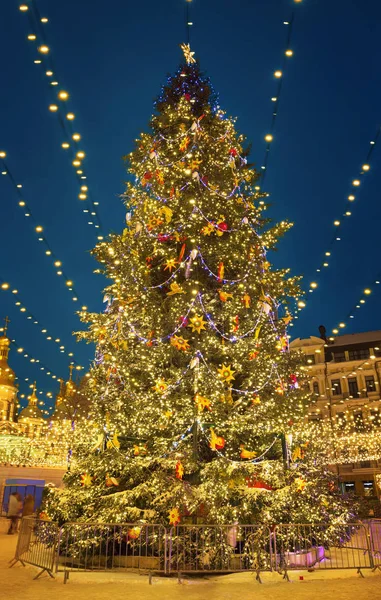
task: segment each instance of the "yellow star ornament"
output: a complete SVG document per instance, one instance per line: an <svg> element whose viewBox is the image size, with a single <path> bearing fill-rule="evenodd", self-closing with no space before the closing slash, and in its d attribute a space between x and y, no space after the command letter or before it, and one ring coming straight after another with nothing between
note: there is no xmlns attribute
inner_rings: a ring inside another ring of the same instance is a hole
<svg viewBox="0 0 381 600"><path fill-rule="evenodd" d="M194 332L201 333L201 330L205 330L206 320L205 322L202 316L198 316L196 315L190 319L190 322L188 326L192 329L193 334Z"/></svg>
<svg viewBox="0 0 381 600"><path fill-rule="evenodd" d="M169 270L171 273L173 269L175 269L177 261L175 258L170 258L172 259L168 259L165 263L164 271Z"/></svg>
<svg viewBox="0 0 381 600"><path fill-rule="evenodd" d="M152 389L157 392L162 394L163 393L167 390L168 386L168 385L163 379L159 379L153 387Z"/></svg>
<svg viewBox="0 0 381 600"><path fill-rule="evenodd" d="M168 515L169 517L169 524L175 526L180 523L180 517L179 510L176 508L174 508L170 510Z"/></svg>
<svg viewBox="0 0 381 600"><path fill-rule="evenodd" d="M211 411L211 402L209 399L198 394L196 394L194 398L194 400L197 406L199 412L201 412L205 409Z"/></svg>
<svg viewBox="0 0 381 600"><path fill-rule="evenodd" d="M226 365L222 364L221 368L218 369L218 373L220 378L226 383L229 383L235 379L234 375L235 371L232 370L231 365L224 366Z"/></svg>
<svg viewBox="0 0 381 600"><path fill-rule="evenodd" d="M170 344L176 348L178 350L187 351L189 348L189 342L180 336L175 335L170 339Z"/></svg>

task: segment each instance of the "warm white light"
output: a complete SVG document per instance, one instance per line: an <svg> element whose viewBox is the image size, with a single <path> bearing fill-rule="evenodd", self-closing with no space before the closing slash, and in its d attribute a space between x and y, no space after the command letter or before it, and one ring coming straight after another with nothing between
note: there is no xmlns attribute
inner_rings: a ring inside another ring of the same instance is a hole
<svg viewBox="0 0 381 600"><path fill-rule="evenodd" d="M266 142L269 142L273 141L273 136L271 134L267 134L264 139L265 139Z"/></svg>
<svg viewBox="0 0 381 600"><path fill-rule="evenodd" d="M318 285L316 282L312 282L311 284L310 282L310 287L314 289L315 289L319 286Z"/></svg>
<svg viewBox="0 0 381 600"><path fill-rule="evenodd" d="M66 116L67 119L69 120L73 120L75 119L75 115L72 113L68 113Z"/></svg>
<svg viewBox="0 0 381 600"><path fill-rule="evenodd" d="M23 4L19 6L19 10L23 12L24 12L28 10L28 6L24 4Z"/></svg>
<svg viewBox="0 0 381 600"><path fill-rule="evenodd" d="M274 72L274 76L277 78L281 78L282 76L282 71L280 70L278 70Z"/></svg>
<svg viewBox="0 0 381 600"><path fill-rule="evenodd" d="M82 151L78 151L80 152L77 152L76 156L81 159L83 159L85 157L85 153Z"/></svg>
<svg viewBox="0 0 381 600"><path fill-rule="evenodd" d="M340 225L340 221L336 220L335 219L334 224L335 226L339 226Z"/></svg>
<svg viewBox="0 0 381 600"><path fill-rule="evenodd" d="M285 51L285 55L289 57L293 56L293 51L290 49L289 49Z"/></svg>
<svg viewBox="0 0 381 600"><path fill-rule="evenodd" d="M41 45L38 49L39 52L43 54L48 54L49 52L49 47L45 45Z"/></svg>
<svg viewBox="0 0 381 600"><path fill-rule="evenodd" d="M28 40L34 40L36 39L36 35L34 34L29 34L27 37Z"/></svg>
<svg viewBox="0 0 381 600"><path fill-rule="evenodd" d="M37 231L35 232L41 232L43 231L43 227L41 226L36 226L35 230Z"/></svg>
<svg viewBox="0 0 381 600"><path fill-rule="evenodd" d="M353 195L349 195L348 198L349 201L353 201L355 200L355 196Z"/></svg>
<svg viewBox="0 0 381 600"><path fill-rule="evenodd" d="M61 144L62 148L67 149L71 146L68 144L70 143L64 142Z"/></svg>
<svg viewBox="0 0 381 600"><path fill-rule="evenodd" d="M49 77L53 75L53 71L49 71L51 70L47 71L46 70L46 75Z"/></svg>
<svg viewBox="0 0 381 600"><path fill-rule="evenodd" d="M9 289L10 285L8 283L4 282L5 283L1 284L1 288L4 290L5 290Z"/></svg>
<svg viewBox="0 0 381 600"><path fill-rule="evenodd" d="M352 185L355 186L359 186L360 184L360 180L356 179L354 181L353 179Z"/></svg>
<svg viewBox="0 0 381 600"><path fill-rule="evenodd" d="M306 305L307 304L303 301L299 301L297 304L298 307L300 308L304 308Z"/></svg>
<svg viewBox="0 0 381 600"><path fill-rule="evenodd" d="M69 96L68 92L61 90L58 94L59 99L62 100L68 100Z"/></svg>
<svg viewBox="0 0 381 600"><path fill-rule="evenodd" d="M364 294L368 295L371 294L371 290L368 288L367 287L364 291Z"/></svg>
<svg viewBox="0 0 381 600"><path fill-rule="evenodd" d="M49 106L49 110L52 112L56 112L58 110L58 106L53 104Z"/></svg>
<svg viewBox="0 0 381 600"><path fill-rule="evenodd" d="M0 158L5 158L6 156L6 152L4 151L0 151Z"/></svg>
<svg viewBox="0 0 381 600"><path fill-rule="evenodd" d="M343 322L339 323L339 327L342 328L346 327L345 326L345 323L341 323Z"/></svg>
<svg viewBox="0 0 381 600"><path fill-rule="evenodd" d="M75 132L72 136L73 140L78 141L81 139L81 138L80 134L76 133Z"/></svg>
<svg viewBox="0 0 381 600"><path fill-rule="evenodd" d="M362 167L362 170L365 171L369 171L370 169L370 165L366 164L365 163Z"/></svg>

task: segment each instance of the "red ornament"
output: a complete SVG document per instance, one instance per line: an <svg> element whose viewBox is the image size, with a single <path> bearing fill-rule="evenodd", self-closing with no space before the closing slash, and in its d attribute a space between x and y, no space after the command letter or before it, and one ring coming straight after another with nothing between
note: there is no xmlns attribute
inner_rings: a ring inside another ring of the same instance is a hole
<svg viewBox="0 0 381 600"><path fill-rule="evenodd" d="M295 423L294 422L291 418L288 422L288 425L291 426Z"/></svg>
<svg viewBox="0 0 381 600"><path fill-rule="evenodd" d="M191 99L191 95L188 93L187 92L184 96L185 99L189 102Z"/></svg>
<svg viewBox="0 0 381 600"><path fill-rule="evenodd" d="M189 323L189 319L185 316L180 316L179 323L180 323L182 327L187 327L188 323Z"/></svg>
<svg viewBox="0 0 381 600"><path fill-rule="evenodd" d="M227 231L228 229L228 223L227 225L226 221L222 221L217 224L217 228L222 231Z"/></svg>
<svg viewBox="0 0 381 600"><path fill-rule="evenodd" d="M202 178L201 176L201 180L204 185L208 185L208 178L207 176L203 176Z"/></svg>
<svg viewBox="0 0 381 600"><path fill-rule="evenodd" d="M153 175L152 172L148 171L144 173L144 178L145 180L149 180L151 179Z"/></svg>
<svg viewBox="0 0 381 600"><path fill-rule="evenodd" d="M160 242L164 243L169 241L170 239L170 235L168 234L159 233L157 237L157 240Z"/></svg>
<svg viewBox="0 0 381 600"><path fill-rule="evenodd" d="M230 148L229 153L231 156L236 157L238 155L238 151L234 148L232 148L234 147Z"/></svg>
<svg viewBox="0 0 381 600"><path fill-rule="evenodd" d="M268 490L269 491L270 491L274 489L268 484L260 480L255 478L255 476L251 476L246 478L247 487L251 488Z"/></svg>
<svg viewBox="0 0 381 600"><path fill-rule="evenodd" d="M224 263L222 262L221 261L218 265L217 274L219 283L220 282L221 282L224 276Z"/></svg>

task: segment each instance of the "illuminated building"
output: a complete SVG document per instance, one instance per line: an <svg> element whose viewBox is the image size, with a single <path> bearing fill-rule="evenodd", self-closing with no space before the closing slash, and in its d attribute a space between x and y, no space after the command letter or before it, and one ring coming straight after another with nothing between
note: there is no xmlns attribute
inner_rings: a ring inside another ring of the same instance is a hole
<svg viewBox="0 0 381 600"><path fill-rule="evenodd" d="M381 405L380 401L381 347L381 331L373 331L339 336L327 339L323 328L319 328L323 337L297 338L290 343L291 350L300 350L304 353L312 397L309 413L309 421L325 422L330 425L335 436L334 463L333 469L339 476L343 491L373 498L380 496L380 488L376 485L377 477L381 472Z"/></svg>

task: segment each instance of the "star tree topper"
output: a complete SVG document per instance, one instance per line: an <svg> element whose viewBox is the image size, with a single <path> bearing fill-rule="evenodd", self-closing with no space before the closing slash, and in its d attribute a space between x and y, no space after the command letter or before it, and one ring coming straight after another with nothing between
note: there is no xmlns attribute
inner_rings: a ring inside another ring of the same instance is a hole
<svg viewBox="0 0 381 600"><path fill-rule="evenodd" d="M184 43L180 45L180 46L184 54L185 59L188 65L194 63L196 63L196 59L194 57L195 52L192 52L190 48L190 43L186 44Z"/></svg>

